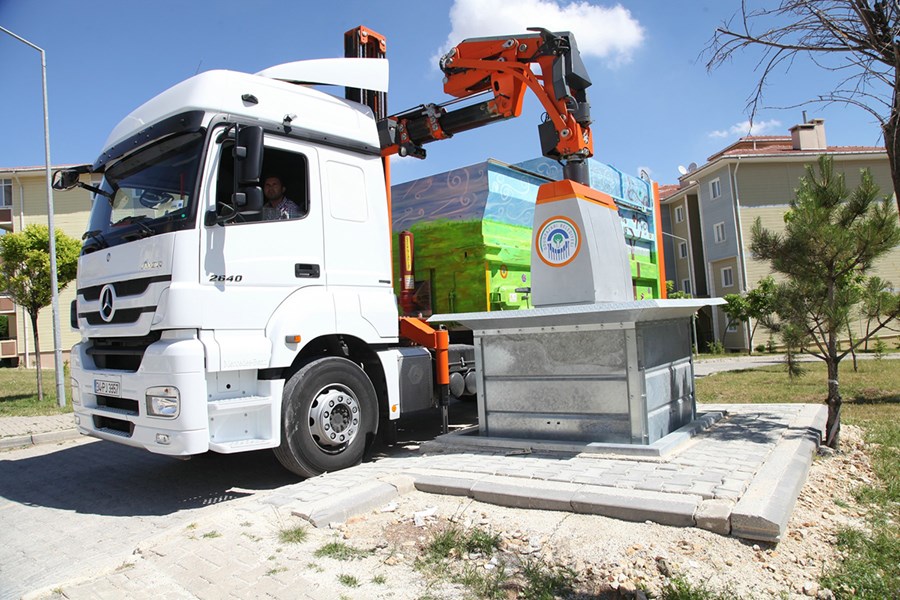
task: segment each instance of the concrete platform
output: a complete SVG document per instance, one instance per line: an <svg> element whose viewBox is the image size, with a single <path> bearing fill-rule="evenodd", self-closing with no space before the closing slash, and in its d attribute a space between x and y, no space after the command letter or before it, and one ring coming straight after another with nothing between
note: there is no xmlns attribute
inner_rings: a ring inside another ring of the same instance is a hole
<svg viewBox="0 0 900 600"><path fill-rule="evenodd" d="M558 446L461 448L438 441L427 445L418 457L388 458L287 486L262 501L285 507L319 527L386 504L411 484L422 492L466 496L483 502L519 508L553 510L602 515L632 521L650 521L673 526L697 526L720 534L777 543L782 536L818 445L827 414L825 406L790 404L786 405L723 405L699 407L698 412L721 417L705 429L701 428L664 454L646 455L599 453Z"/></svg>

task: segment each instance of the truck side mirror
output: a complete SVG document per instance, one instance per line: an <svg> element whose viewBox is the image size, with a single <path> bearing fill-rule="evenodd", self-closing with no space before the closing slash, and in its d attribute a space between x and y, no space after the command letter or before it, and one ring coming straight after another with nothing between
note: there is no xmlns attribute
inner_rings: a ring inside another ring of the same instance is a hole
<svg viewBox="0 0 900 600"><path fill-rule="evenodd" d="M58 190L70 190L78 186L80 173L75 169L61 169L53 172L52 184L52 188Z"/></svg>
<svg viewBox="0 0 900 600"><path fill-rule="evenodd" d="M263 205L263 190L258 186L240 187L240 191L232 195L232 204L235 208L236 212L245 215L251 215L260 213Z"/></svg>
<svg viewBox="0 0 900 600"><path fill-rule="evenodd" d="M239 183L257 183L261 176L263 157L263 130L261 126L246 126L239 128L236 143L233 149L233 155L235 159L235 172Z"/></svg>

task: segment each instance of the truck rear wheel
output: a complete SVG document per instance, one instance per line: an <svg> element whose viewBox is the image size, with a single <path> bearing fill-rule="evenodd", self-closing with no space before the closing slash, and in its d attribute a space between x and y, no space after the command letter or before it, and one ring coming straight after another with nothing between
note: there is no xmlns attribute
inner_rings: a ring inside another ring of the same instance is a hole
<svg viewBox="0 0 900 600"><path fill-rule="evenodd" d="M282 425L281 444L274 452L280 463L292 472L305 477L312 477L322 473L340 470L360 463L368 440L372 438L377 428L378 418L376 394L373 385L363 370L350 360L338 357L328 357L315 360L305 365L292 376L285 385L282 403Z"/></svg>

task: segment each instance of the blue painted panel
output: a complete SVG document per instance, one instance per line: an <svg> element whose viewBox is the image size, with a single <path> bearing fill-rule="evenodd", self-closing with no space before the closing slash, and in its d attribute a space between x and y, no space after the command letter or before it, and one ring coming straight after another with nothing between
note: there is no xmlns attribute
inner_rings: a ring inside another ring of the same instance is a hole
<svg viewBox="0 0 900 600"><path fill-rule="evenodd" d="M590 186L613 197L618 204L650 214L653 212L652 190L650 183L642 179L623 173L612 166L593 159L588 159ZM517 164L519 168L556 180L561 180L563 176L563 167L557 162L545 157L541 157Z"/></svg>
<svg viewBox="0 0 900 600"><path fill-rule="evenodd" d="M392 186L392 221L393 229L396 233L416 223L440 220L482 220L488 195L488 162L483 162L417 180Z"/></svg>
<svg viewBox="0 0 900 600"><path fill-rule="evenodd" d="M526 174L495 163L489 163L489 193L483 218L513 225L532 227L534 209L538 188L545 180L541 178Z"/></svg>

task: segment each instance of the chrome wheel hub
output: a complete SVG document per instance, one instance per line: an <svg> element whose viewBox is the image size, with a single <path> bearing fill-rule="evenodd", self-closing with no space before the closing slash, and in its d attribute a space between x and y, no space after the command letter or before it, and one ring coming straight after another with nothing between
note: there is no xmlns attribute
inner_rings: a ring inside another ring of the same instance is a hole
<svg viewBox="0 0 900 600"><path fill-rule="evenodd" d="M349 388L339 384L333 384L325 387L317 394L310 407L308 422L310 433L319 446L326 450L335 451L351 443L359 433L360 415L360 407L358 401Z"/></svg>

